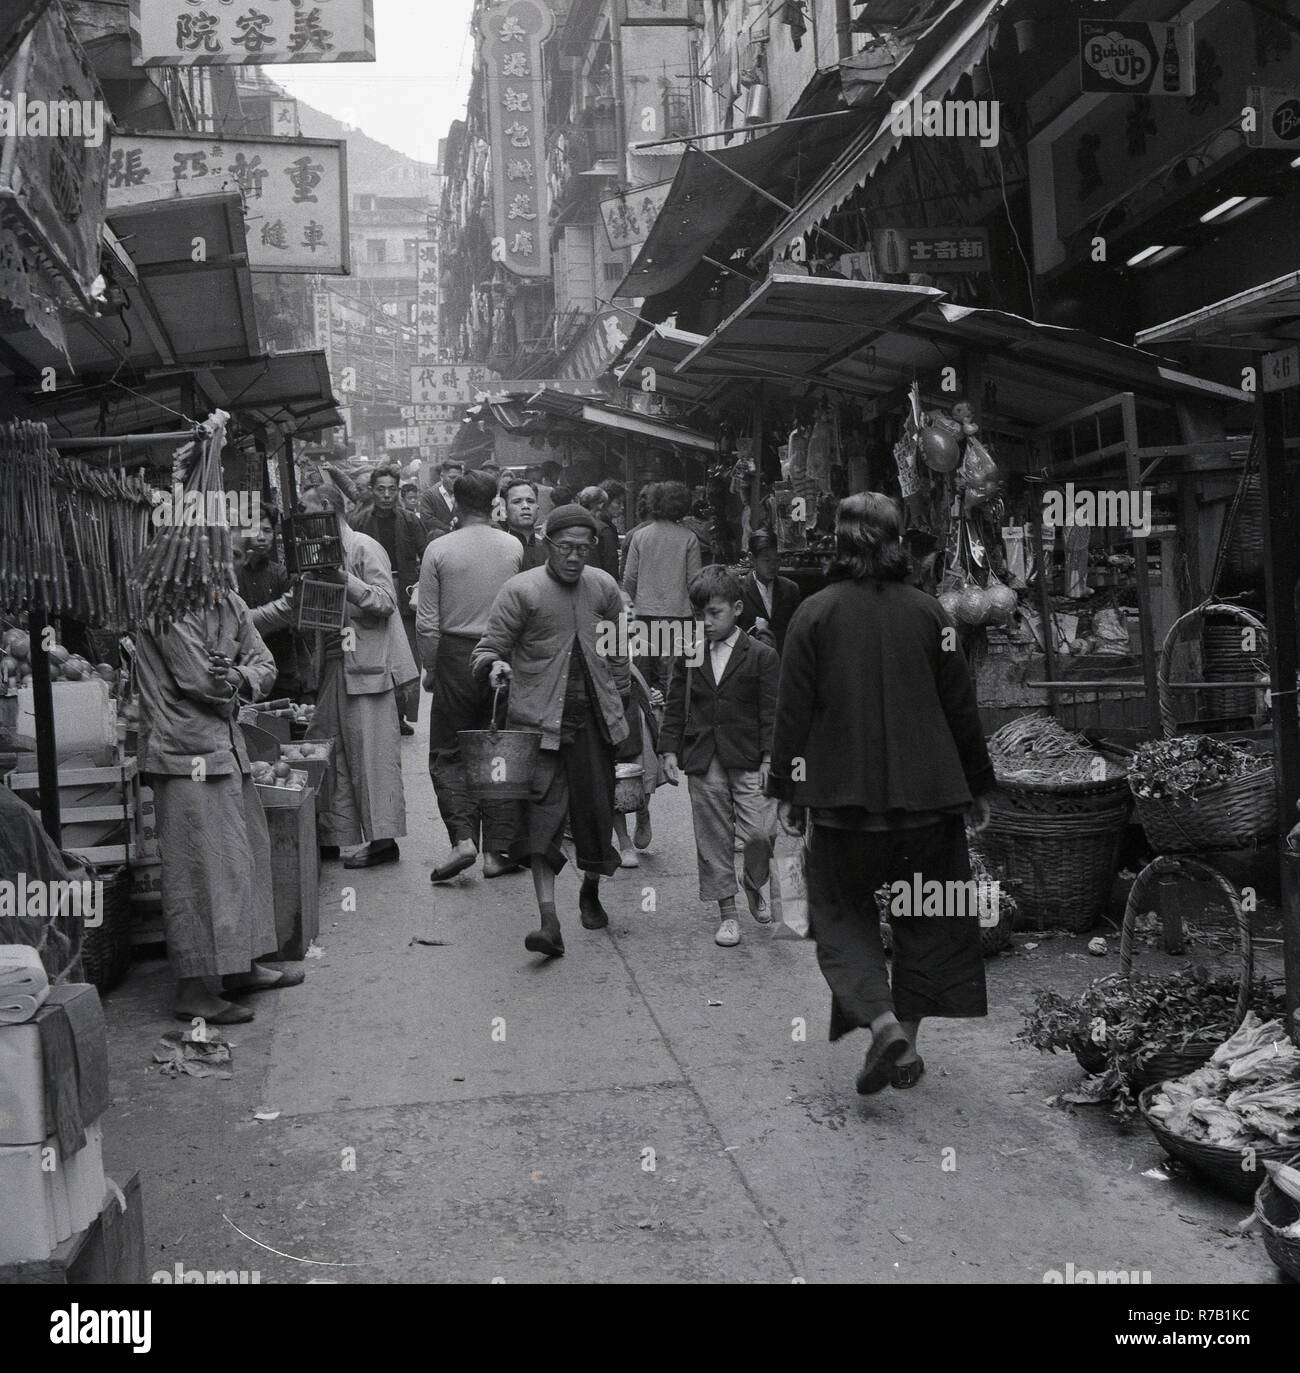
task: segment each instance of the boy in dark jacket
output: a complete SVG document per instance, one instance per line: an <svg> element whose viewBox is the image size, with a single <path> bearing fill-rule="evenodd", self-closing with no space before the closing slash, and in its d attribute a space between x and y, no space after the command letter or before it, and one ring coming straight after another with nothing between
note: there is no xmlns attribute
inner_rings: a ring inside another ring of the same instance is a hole
<svg viewBox="0 0 1300 1373"><path fill-rule="evenodd" d="M775 650L743 632L736 624L745 603L739 581L721 565L710 565L695 576L689 585L690 602L703 623L702 661L696 667L680 657L674 662L660 744L666 779L675 784L682 770L688 775L699 868L701 900L719 902L720 923L714 942L725 947L740 943L740 928L736 913L735 844L738 837L744 848L744 883L751 914L763 924L770 920L761 891L768 878L777 821L773 803L765 794L772 747L780 663Z"/></svg>

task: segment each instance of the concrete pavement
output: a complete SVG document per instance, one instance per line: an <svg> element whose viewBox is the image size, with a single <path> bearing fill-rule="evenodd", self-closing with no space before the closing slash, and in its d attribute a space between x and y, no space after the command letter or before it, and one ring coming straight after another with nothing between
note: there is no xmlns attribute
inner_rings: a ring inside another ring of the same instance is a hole
<svg viewBox="0 0 1300 1373"><path fill-rule="evenodd" d="M398 866L354 872L326 864L319 946L303 987L256 997L257 1022L226 1032L235 1045L232 1080L163 1079L149 1063L171 993L164 961L142 962L108 1004L115 1100L104 1132L110 1173L143 1172L151 1268L258 1271L262 1282L580 1281L1039 1282L1048 1269L1137 1269L1158 1282L1277 1282L1259 1242L1230 1233L1247 1208L1187 1182L1143 1177L1163 1154L1143 1126L1122 1134L1100 1109L1047 1104L1080 1077L1073 1060L1041 1056L1011 1041L1038 986L1078 987L1107 970L1078 939L1051 939L988 963L991 1014L985 1021L929 1023L920 1042L929 1070L918 1089L859 1099L852 1086L866 1036L826 1043L829 998L809 943L776 939L746 918L739 948L715 947L713 913L698 901L686 790L661 789L654 801L655 843L641 865L603 884L611 928L587 933L576 919L577 876L567 868L558 885L568 956L545 963L522 948L536 915L527 874L432 887L427 873L446 848L419 738L403 740L410 831ZM1177 964L1148 953L1146 968Z"/></svg>

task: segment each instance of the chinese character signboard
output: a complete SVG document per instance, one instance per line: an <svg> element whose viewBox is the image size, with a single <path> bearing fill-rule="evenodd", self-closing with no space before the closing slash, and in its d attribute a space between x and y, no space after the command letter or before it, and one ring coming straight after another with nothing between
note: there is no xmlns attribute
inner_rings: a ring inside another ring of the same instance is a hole
<svg viewBox="0 0 1300 1373"><path fill-rule="evenodd" d="M665 202L672 182L666 181L653 185L631 188L622 194L600 202L600 210L610 248L615 251L636 246L645 241Z"/></svg>
<svg viewBox="0 0 1300 1373"><path fill-rule="evenodd" d="M437 238L420 239L417 251L417 300L416 305L417 355L421 363L429 363L438 361L439 346L440 252Z"/></svg>
<svg viewBox="0 0 1300 1373"><path fill-rule="evenodd" d="M418 405L447 405L472 403L478 394L500 379L497 373L479 364L441 364L437 365L418 365L411 368L411 403Z"/></svg>
<svg viewBox="0 0 1300 1373"><path fill-rule="evenodd" d="M327 369L332 362L332 315L329 291L317 289L313 294L314 338L316 347L326 352Z"/></svg>
<svg viewBox="0 0 1300 1373"><path fill-rule="evenodd" d="M236 189L242 193L250 266L255 270L341 275L348 273L348 239L346 215L346 160L342 141L280 138L267 140L190 135L129 133L114 136L108 174L108 208L148 201Z"/></svg>
<svg viewBox="0 0 1300 1373"><path fill-rule="evenodd" d="M1195 94L1195 48L1192 25L1110 20L1080 20L1080 86L1083 92L1153 96L1191 96Z"/></svg>
<svg viewBox="0 0 1300 1373"><path fill-rule="evenodd" d="M301 132L298 105L295 99L272 99L269 103L269 108L272 133L277 137L298 138Z"/></svg>
<svg viewBox="0 0 1300 1373"><path fill-rule="evenodd" d="M690 0L623 0L624 8L622 22L628 25L688 25L692 22L690 12Z"/></svg>
<svg viewBox="0 0 1300 1373"><path fill-rule="evenodd" d="M233 6L230 0L131 0L130 25L135 66L349 62L375 61L373 0L258 0Z"/></svg>
<svg viewBox="0 0 1300 1373"><path fill-rule="evenodd" d="M550 274L544 109L541 47L554 28L554 16L543 0L511 0L481 13L479 21L484 40L482 49L487 81L487 101L493 177L494 229L493 258L518 275L532 278Z"/></svg>
<svg viewBox="0 0 1300 1373"><path fill-rule="evenodd" d="M399 407L402 418L409 424L425 425L450 422L458 422L463 406L455 404L433 404L419 405L412 404Z"/></svg>
<svg viewBox="0 0 1300 1373"><path fill-rule="evenodd" d="M988 229L976 228L890 228L879 231L874 238L878 271L888 274L923 272L935 274L981 272L991 271L991 264Z"/></svg>

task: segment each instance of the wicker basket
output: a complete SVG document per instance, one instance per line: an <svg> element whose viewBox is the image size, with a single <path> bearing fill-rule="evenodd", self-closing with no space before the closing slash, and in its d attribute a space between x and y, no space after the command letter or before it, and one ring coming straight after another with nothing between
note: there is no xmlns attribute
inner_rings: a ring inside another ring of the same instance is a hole
<svg viewBox="0 0 1300 1373"><path fill-rule="evenodd" d="M1105 909L1118 866L1120 841L1132 805L1123 777L1097 782L1058 785L1004 782L990 796L991 819L980 837L981 851L999 871L1019 906L1020 927L1056 927L1078 932L1090 929Z"/></svg>
<svg viewBox="0 0 1300 1373"><path fill-rule="evenodd" d="M1136 814L1153 849L1160 854L1201 853L1251 847L1274 832L1277 824L1277 800L1273 766L1270 759L1258 772L1228 782L1188 799L1146 798L1134 795ZM1182 626L1196 616L1235 616L1257 631L1261 642L1266 642L1267 630L1259 618L1235 604L1208 602L1182 615L1172 624L1164 640L1157 675L1160 714L1165 738L1175 737L1178 727L1173 713L1169 680L1174 643Z"/></svg>
<svg viewBox="0 0 1300 1373"><path fill-rule="evenodd" d="M1262 1142L1252 1146L1253 1158L1247 1157L1242 1150L1191 1140L1172 1133L1149 1115L1150 1101L1161 1085L1156 1083L1142 1091L1139 1097L1139 1105L1142 1116L1148 1127L1169 1156L1191 1168L1218 1189L1240 1200L1249 1201L1254 1196L1262 1178L1267 1177L1262 1160L1271 1159L1282 1162L1295 1153L1294 1146L1273 1145Z"/></svg>
<svg viewBox="0 0 1300 1373"><path fill-rule="evenodd" d="M1255 1194L1254 1211L1260 1222L1266 1250L1277 1266L1294 1280L1300 1282L1300 1239L1287 1236L1281 1233L1300 1220L1300 1204L1290 1198L1266 1175ZM1286 1160L1293 1167L1300 1167L1300 1153Z"/></svg>
<svg viewBox="0 0 1300 1373"><path fill-rule="evenodd" d="M1179 855L1163 855L1152 861L1139 873L1130 890L1125 909L1121 934L1119 978L1127 978L1132 972L1134 938L1138 913L1146 903L1147 888L1163 875L1175 871L1184 872L1215 884L1232 912L1238 937L1239 973L1237 1003L1234 1013L1233 1029L1240 1025L1248 1010L1254 970L1253 947L1250 923L1235 889L1222 873L1192 858ZM1140 1089L1184 1076L1209 1061L1224 1036L1217 1033L1193 1035L1176 1048L1163 1048L1145 1061L1133 1075L1133 1085ZM1076 1058L1086 1073L1104 1073L1108 1062L1105 1052L1099 1046L1088 1046L1076 1051Z"/></svg>
<svg viewBox="0 0 1300 1373"><path fill-rule="evenodd" d="M129 969L132 951L129 868L123 866L113 869L96 870L95 878L103 883L102 923L85 929L81 952L85 979L102 992L112 989L123 979Z"/></svg>

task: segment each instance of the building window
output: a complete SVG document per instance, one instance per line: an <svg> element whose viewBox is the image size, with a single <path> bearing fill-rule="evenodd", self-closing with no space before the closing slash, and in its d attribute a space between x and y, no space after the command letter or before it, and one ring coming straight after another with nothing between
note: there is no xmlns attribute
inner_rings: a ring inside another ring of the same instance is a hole
<svg viewBox="0 0 1300 1373"><path fill-rule="evenodd" d="M367 243L367 261L372 264L382 264L386 262L387 244L385 240L379 239L369 239Z"/></svg>
<svg viewBox="0 0 1300 1373"><path fill-rule="evenodd" d="M404 240L404 262L408 264L413 264L417 262L418 258L418 253L419 239L408 238Z"/></svg>
<svg viewBox="0 0 1300 1373"><path fill-rule="evenodd" d="M617 284L621 282L626 274L626 269L620 261L605 261L603 265L603 277L606 284Z"/></svg>

